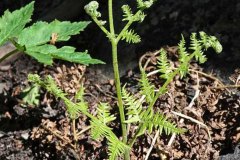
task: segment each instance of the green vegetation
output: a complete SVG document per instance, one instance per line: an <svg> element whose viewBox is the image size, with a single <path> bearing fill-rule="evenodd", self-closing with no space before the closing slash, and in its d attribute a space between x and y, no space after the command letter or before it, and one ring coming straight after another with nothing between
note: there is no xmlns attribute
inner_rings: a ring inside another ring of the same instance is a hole
<svg viewBox="0 0 240 160"><path fill-rule="evenodd" d="M91 58L87 51L81 52L77 52L74 47L70 46L64 46L58 49L54 44L58 42L64 41L68 41L72 35L79 34L90 22L85 21L72 23L67 21L61 22L56 20L50 23L44 22L39 21L28 27L24 27L31 19L32 14L34 9L34 2L32 2L21 9L13 12L5 11L3 16L0 19L0 47L4 44L9 41L15 45L16 49L11 52L0 58L0 63L10 56L18 51L20 51L34 58L38 61L44 64L49 65L53 64L53 59L59 59L77 63L85 64L86 65L91 64L104 63L102 61Z"/></svg>
<svg viewBox="0 0 240 160"><path fill-rule="evenodd" d="M101 14L98 10L99 5L97 1L93 1L84 7L87 13L91 16L93 20L106 35L111 42L112 50L112 59L119 110L116 114L120 116L120 122L116 121L116 116L109 111L114 108L107 103L99 103L96 109L97 117L90 113L88 104L84 99L84 87L82 86L73 100L69 99L67 94L62 91L56 84L51 76L47 76L43 79L37 75L29 74L28 78L30 82L34 83L34 88L27 90L30 94L28 101L33 104L38 103L35 98L39 96L36 92L40 86L44 88L58 99L64 101L69 118L71 119L74 142L73 148L76 149L78 140L78 132L75 127L75 122L82 113L90 119L91 137L96 140L101 140L105 137L108 141L108 152L110 160L114 160L118 157L123 156L125 160L130 160L130 152L137 138L145 134L146 132L151 133L155 130L159 130L160 134L164 132L168 135L174 133L178 134L183 133L185 129L178 128L175 124L171 122L161 113L154 108L159 96L167 92L167 87L173 80L175 76L179 74L183 78L188 72L189 64L193 58L200 63L204 63L207 59L203 53L210 47L214 49L217 53L221 53L222 47L218 40L213 36L208 36L205 32L200 32L198 36L195 32L191 35L189 49L193 52L188 52L185 43L184 36L178 45L179 61L179 65L176 69L170 66L165 49L161 49L158 59L158 66L161 78L166 79L160 88L156 88L149 80L143 68L140 67L141 74L140 85L140 97L133 95L127 91L125 87L121 87L118 65L118 54L117 49L119 41L123 40L129 43L137 43L141 41L140 37L133 29L129 29L134 22L142 22L146 16L144 11L153 5L156 0L150 0L146 1L140 0L136 0L137 4L137 11L133 13L129 5L122 5L123 17L123 21L127 23L119 34L115 33L112 0L108 0L108 22L101 19ZM16 46L17 50L22 51L36 59L40 62L50 66L55 58L88 65L89 64L104 63L98 60L93 59L85 52L75 52L75 48L71 46L66 46L59 48L53 45L56 42L69 40L70 36L77 34L87 26L90 22L81 22L75 23L54 21L50 23L42 22L37 22L30 27L24 28L25 24L29 22L33 9L33 2L17 11L11 13L6 11L4 15L0 20L0 46L9 40ZM122 136L118 137L109 124L112 123L121 124ZM137 127L136 131L130 135L128 129L131 126ZM108 29L105 24L109 24ZM4 56L0 61L4 60Z"/></svg>

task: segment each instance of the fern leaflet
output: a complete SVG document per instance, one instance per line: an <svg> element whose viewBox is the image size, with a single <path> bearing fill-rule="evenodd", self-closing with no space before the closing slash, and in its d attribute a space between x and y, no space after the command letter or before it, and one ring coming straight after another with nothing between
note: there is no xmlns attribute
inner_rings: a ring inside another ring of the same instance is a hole
<svg viewBox="0 0 240 160"><path fill-rule="evenodd" d="M141 69L141 77L140 81L141 91L140 90L141 94L146 96L146 100L149 104L152 101L155 95L154 89L154 85L152 85L149 81L147 77L147 75L143 69Z"/></svg>
<svg viewBox="0 0 240 160"><path fill-rule="evenodd" d="M159 77L166 79L168 79L169 78L171 73L172 73L172 70L169 62L168 61L167 56L167 52L163 49L161 49L160 52L160 56L158 58L158 66L160 73L161 73L163 74Z"/></svg>
<svg viewBox="0 0 240 160"><path fill-rule="evenodd" d="M133 123L138 122L142 119L140 119L140 114L142 110L142 102L141 104L140 100L137 100L131 95L126 90L124 86L122 89L122 97L124 102L127 107L127 111L128 119L124 122L127 123Z"/></svg>
<svg viewBox="0 0 240 160"><path fill-rule="evenodd" d="M180 134L181 133L185 132L185 130L180 128L178 128L177 129L176 124L172 123L167 120L166 116L162 115L163 114L157 113L153 114L153 113L149 111L145 111L142 116L143 116L142 119L143 126L141 132L139 132L138 136L142 135L146 130L150 133L152 133L153 128L158 129L160 130L160 134L162 134L163 130L167 135L174 133Z"/></svg>
<svg viewBox="0 0 240 160"><path fill-rule="evenodd" d="M116 119L117 118L113 116L115 115L111 115L110 111L109 113L110 107L107 103L100 103L97 109L98 111L97 116L100 121L104 124L106 124Z"/></svg>
<svg viewBox="0 0 240 160"><path fill-rule="evenodd" d="M189 55L186 50L185 41L184 37L183 36L182 34L182 38L179 44L178 43L179 60L181 63L180 67L178 68L180 69L179 74L180 72L180 77L182 78L186 75L187 71L188 73L189 63L185 63L188 62L190 57L189 56Z"/></svg>
<svg viewBox="0 0 240 160"><path fill-rule="evenodd" d="M131 9L129 5L123 5L122 8L123 14L124 12L123 17L124 17L122 21L130 21L132 19L133 15Z"/></svg>
<svg viewBox="0 0 240 160"><path fill-rule="evenodd" d="M124 40L128 43L139 43L141 40L140 36L136 33L135 34L134 30L129 30L128 32L128 30L123 34L122 39L123 40Z"/></svg>
<svg viewBox="0 0 240 160"><path fill-rule="evenodd" d="M114 135L115 136L109 135L108 138L108 142L109 140L108 144L109 148L108 147L109 153L108 152L109 158L109 160L116 160L116 158L120 156L124 153L126 149L130 150L130 147L123 143L124 142L119 141L119 139Z"/></svg>
<svg viewBox="0 0 240 160"><path fill-rule="evenodd" d="M130 147L126 145L116 137L116 136L111 130L111 128L110 128L105 125L99 120L95 118L91 120L91 135L93 139L98 139L102 137L106 137L108 141L108 151L109 159L115 160L117 157L122 155L126 149L130 149Z"/></svg>
<svg viewBox="0 0 240 160"><path fill-rule="evenodd" d="M190 37L191 42L190 43L190 50L191 48L194 52L193 53L196 60L200 63L203 63L208 59L204 56L206 55L203 55L201 42L197 39L196 34L197 33L192 33Z"/></svg>

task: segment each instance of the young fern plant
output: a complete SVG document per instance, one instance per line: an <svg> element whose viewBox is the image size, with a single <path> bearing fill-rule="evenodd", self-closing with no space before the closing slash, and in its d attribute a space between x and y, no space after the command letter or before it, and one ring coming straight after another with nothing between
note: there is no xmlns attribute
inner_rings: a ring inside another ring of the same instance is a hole
<svg viewBox="0 0 240 160"><path fill-rule="evenodd" d="M156 0L136 0L137 7L137 11L133 13L131 7L127 4L122 6L121 8L123 12L123 17L122 21L126 22L125 26L123 28L120 32L121 33L115 33L115 30L113 14L113 0L108 0L108 23L109 27L106 27L107 21L103 20L102 19L101 14L98 10L100 4L96 1L92 1L87 5L84 7L87 14L91 16L93 20L98 26L106 35L111 43L112 51L112 59L116 89L118 102L118 106L120 115L121 126L122 132L122 139L123 143L127 144L128 141L127 136L127 126L125 122L125 116L123 103L122 98L120 79L118 65L118 51L117 49L119 41L124 40L128 43L137 43L141 41L140 37L133 29L129 29L131 25L135 22L142 22L146 16L144 12L147 9L151 7ZM130 158L130 155L127 149L123 157L127 160L131 159Z"/></svg>
<svg viewBox="0 0 240 160"><path fill-rule="evenodd" d="M161 88L157 89L150 83L144 70L140 65L141 77L140 82L141 88L140 92L143 96L147 105L146 109L142 106L143 102L142 98L138 99L131 95L123 88L122 92L124 103L127 107L127 113L128 117L125 123L137 123L137 130L133 137L129 142L129 146L132 147L136 139L146 131L151 133L153 128L159 129L160 133L164 130L166 134L177 133L182 133L185 131L176 127L176 125L168 121L165 116L158 112L155 114L153 108L159 96L167 92L167 88L168 84L172 82L174 78L178 73L182 79L188 73L189 65L192 59L194 59L200 63L204 63L207 59L203 53L210 47L214 49L216 53L220 53L222 51L222 47L220 43L215 36L209 36L204 32L199 32L200 38L198 38L196 33L192 33L190 39L190 45L189 49L192 50L192 53L187 52L187 49L185 44L185 40L183 36L178 46L179 59L180 65L176 68L171 67L167 57L167 52L163 49L160 50L160 54L158 58L158 72L160 72L160 78L166 79ZM157 92L154 91L157 90Z"/></svg>
<svg viewBox="0 0 240 160"><path fill-rule="evenodd" d="M28 80L36 85L38 85L44 88L49 92L55 96L56 98L60 99L65 103L67 112L72 122L72 126L74 139L75 143L74 148L76 150L78 137L77 136L78 134L75 128L75 120L80 116L78 115L82 114L86 116L90 119L91 135L91 137L95 140L100 140L104 138L108 139L108 149L109 159L111 160L115 160L116 158L121 156L126 150L130 150L130 147L118 139L118 137L113 133L112 128L108 127L107 125L114 120L115 120L115 118L110 112L111 107L107 105L109 104L104 103L100 103L96 111L97 111L97 115L92 115L88 110L88 105L84 100L83 95L84 97L84 90L83 86L77 94L76 94L74 102L67 98L67 94L62 91L56 84L51 76L47 76L43 79L41 79L38 75L34 74L29 74L28 76Z"/></svg>

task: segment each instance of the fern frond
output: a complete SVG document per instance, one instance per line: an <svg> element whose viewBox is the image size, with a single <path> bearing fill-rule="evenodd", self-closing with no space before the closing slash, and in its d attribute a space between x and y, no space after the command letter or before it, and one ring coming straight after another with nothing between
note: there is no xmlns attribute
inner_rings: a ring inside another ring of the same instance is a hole
<svg viewBox="0 0 240 160"><path fill-rule="evenodd" d="M196 34L197 33L192 33L190 37L191 42L190 43L190 49L191 49L195 52L193 53L196 60L200 63L204 63L207 59L205 55L203 55L202 49L203 45L201 44L201 40L198 40Z"/></svg>
<svg viewBox="0 0 240 160"><path fill-rule="evenodd" d="M184 62L182 62L179 67L178 69L179 69L180 78L181 78L185 77L188 72L189 67L189 63L185 63L188 61Z"/></svg>
<svg viewBox="0 0 240 160"><path fill-rule="evenodd" d="M108 141L108 151L109 159L114 160L119 156L121 156L125 151L126 150L131 148L125 144L117 138L115 134L111 131L111 128L110 128L104 124L99 120L95 118L91 120L91 137L96 140L102 137L106 137Z"/></svg>
<svg viewBox="0 0 240 160"><path fill-rule="evenodd" d="M124 17L122 21L130 21L132 19L133 15L131 9L129 5L124 5L121 7L123 12L123 17Z"/></svg>
<svg viewBox="0 0 240 160"><path fill-rule="evenodd" d="M79 116L80 112L85 111L87 111L88 107L88 104L85 102L80 102L74 105L73 104L75 103L70 103L70 101L64 101L65 105L66 103L67 112L69 115L70 119L77 119Z"/></svg>
<svg viewBox="0 0 240 160"><path fill-rule="evenodd" d="M137 22L138 21L139 22L143 22L144 18L145 20L146 15L143 11L139 11L133 16L132 20Z"/></svg>
<svg viewBox="0 0 240 160"><path fill-rule="evenodd" d="M91 129L91 137L95 140L96 140L102 137L106 137L108 134L109 127L108 127L102 123L102 122L97 119L92 120L90 121Z"/></svg>
<svg viewBox="0 0 240 160"><path fill-rule="evenodd" d="M160 52L160 56L158 58L158 66L160 73L162 73L160 77L166 79L168 79L169 78L171 73L172 73L172 70L169 62L168 61L167 56L167 52L163 49L161 49Z"/></svg>
<svg viewBox="0 0 240 160"><path fill-rule="evenodd" d="M92 17L96 17L97 18L101 17L101 13L98 11L99 5L100 4L96 1L92 1L84 7L85 10L87 14L88 14Z"/></svg>
<svg viewBox="0 0 240 160"><path fill-rule="evenodd" d="M107 137L109 142L108 141L108 146L109 154L108 152L109 158L109 160L116 160L116 158L121 156L127 149L130 150L130 147L125 144L117 138L115 137L117 136L110 134L112 135L110 135Z"/></svg>
<svg viewBox="0 0 240 160"><path fill-rule="evenodd" d="M145 1L141 0L137 0L137 8L142 9L142 10L148 8L150 8L153 4L155 0L151 0Z"/></svg>
<svg viewBox="0 0 240 160"><path fill-rule="evenodd" d="M180 55L179 60L181 62L186 62L188 60L189 56L189 55L186 50L186 45L185 47L186 43L185 40L182 34L182 38L179 44L178 43L178 47L179 57Z"/></svg>
<svg viewBox="0 0 240 160"><path fill-rule="evenodd" d="M199 32L199 33L202 45L204 46L205 50L206 50L210 47L211 47L217 52L215 53L220 53L222 50L222 46L215 36L209 36L204 32L203 31Z"/></svg>
<svg viewBox="0 0 240 160"><path fill-rule="evenodd" d="M180 128L178 128L177 129L176 124L173 123L168 121L166 117L166 116L163 115L159 113L152 114L154 113L145 112L143 113L142 122L143 125L142 130L143 131L139 132L139 135L143 134L146 131L148 131L148 133L152 133L153 129L159 129L161 135L163 131L167 134L167 135L175 133L178 134L185 132L185 130Z"/></svg>
<svg viewBox="0 0 240 160"><path fill-rule="evenodd" d="M136 33L135 34L134 30L128 30L123 34L122 39L123 40L124 40L128 43L139 43L141 40L140 36Z"/></svg>
<svg viewBox="0 0 240 160"><path fill-rule="evenodd" d="M142 9L143 9L145 5L144 6L144 1L142 0L137 0L137 8Z"/></svg>
<svg viewBox="0 0 240 160"><path fill-rule="evenodd" d="M113 133L111 128L104 124L104 122L108 122L114 118L111 117L110 119L100 120L92 115L88 112L85 106L84 101L82 101L78 103L74 103L66 97L62 90L59 89L51 76L49 76L42 80L41 79L38 75L35 75L29 74L28 78L29 80L30 81L43 87L49 92L57 97L61 98L67 106L67 110L71 109L70 110L70 111L74 118L77 116L73 115L81 112L90 118L91 118L90 125L91 123L91 136L94 140L95 139L106 137L106 138L109 142L109 153L110 159L114 159L114 160L119 156L120 156L128 149L130 149L130 147L126 145L121 141L117 138L117 136ZM102 107L98 107L101 108L99 112L103 113L103 111L105 115L108 115L107 109L106 105L102 104ZM100 116L105 117L103 114Z"/></svg>
<svg viewBox="0 0 240 160"><path fill-rule="evenodd" d="M140 92L141 94L146 96L146 100L149 104L152 101L155 95L154 88L155 88L154 85L152 85L149 81L147 77L147 75L143 69L141 69L141 77L140 82L141 90Z"/></svg>
<svg viewBox="0 0 240 160"><path fill-rule="evenodd" d="M182 38L179 44L178 44L179 60L181 63L180 68L179 66L180 72L179 70L180 76L182 79L187 73L189 68L189 64L185 62L188 62L189 60L189 55L186 50L186 46L185 45L186 43L184 38L182 34Z"/></svg>
<svg viewBox="0 0 240 160"><path fill-rule="evenodd" d="M208 39L208 43L210 44L210 48L211 46L216 52L217 53L221 53L223 48L222 47L222 46L215 36L209 36Z"/></svg>
<svg viewBox="0 0 240 160"><path fill-rule="evenodd" d="M63 92L56 84L52 77L50 76L45 77L42 81L39 76L35 74L36 75L30 74L28 76L28 80L31 82L35 83L43 87L49 92L55 96L57 98L61 98L64 102L66 105L67 111L71 119L75 119L79 117L78 116L80 112L85 112L87 109L87 103L83 101L76 104L72 103L71 101L66 98L66 93Z"/></svg>
<svg viewBox="0 0 240 160"><path fill-rule="evenodd" d="M110 110L110 105L109 107L107 103L100 103L97 109L98 113L97 111L97 116L100 121L104 124L106 124L116 119L116 116L115 118L113 114L112 116L109 110Z"/></svg>
<svg viewBox="0 0 240 160"><path fill-rule="evenodd" d="M138 122L142 119L140 119L140 114L142 111L142 102L139 101L141 100L138 100L129 93L127 91L124 86L122 89L122 95L123 101L125 106L127 106L127 113L128 117L126 121L124 122L127 123L133 123Z"/></svg>
<svg viewBox="0 0 240 160"><path fill-rule="evenodd" d="M199 31L200 39L202 40L200 40L206 51L211 45L209 42L211 41L209 41L209 37L205 32L201 31L200 33Z"/></svg>
<svg viewBox="0 0 240 160"><path fill-rule="evenodd" d="M84 91L85 89L83 85L81 83L81 86L79 90L77 92L75 96L75 100L78 100L83 102L84 101L83 97L84 95Z"/></svg>

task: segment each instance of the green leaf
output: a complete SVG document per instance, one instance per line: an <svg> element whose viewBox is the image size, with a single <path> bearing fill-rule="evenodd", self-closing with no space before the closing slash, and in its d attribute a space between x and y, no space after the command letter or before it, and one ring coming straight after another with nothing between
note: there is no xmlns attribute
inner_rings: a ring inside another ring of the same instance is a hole
<svg viewBox="0 0 240 160"><path fill-rule="evenodd" d="M24 90L23 91L21 94L23 97L23 101L24 103L32 106L36 106L39 105L39 99L40 93L39 95L40 86L36 84L34 85L29 87ZM25 106L24 104L23 106Z"/></svg>
<svg viewBox="0 0 240 160"><path fill-rule="evenodd" d="M23 29L26 24L27 23L31 20L31 16L33 12L34 2L32 2L24 7L23 6L20 10L12 11L14 12L5 11L3 16L0 19L0 45L1 45L6 42L9 38L14 38L18 36L18 35Z"/></svg>
<svg viewBox="0 0 240 160"><path fill-rule="evenodd" d="M167 117L159 113L152 114L154 113L146 111L144 111L142 117L142 122L143 126L140 131L139 130L138 136L142 135L146 130L150 133L152 133L153 129L159 129L160 131L160 133L161 135L164 130L167 135L174 133L180 134L185 132L185 129L178 128L175 124L167 120Z"/></svg>
<svg viewBox="0 0 240 160"><path fill-rule="evenodd" d="M44 45L40 46L37 46L27 47L25 52L29 55L36 59L38 62L48 65L52 65L53 61L53 57L48 53L56 52L57 48L55 46L51 45Z"/></svg>
<svg viewBox="0 0 240 160"><path fill-rule="evenodd" d="M115 160L122 155L123 155L126 150L130 150L130 147L129 146L125 144L121 141L114 135L110 135L107 137L109 141L108 143L109 149L108 147L109 153L108 152L109 158L109 160Z"/></svg>
<svg viewBox="0 0 240 160"><path fill-rule="evenodd" d="M140 81L141 89L141 94L146 96L146 101L149 103L151 103L154 98L155 94L154 89L154 85L152 84L151 83L147 77L147 75L143 69L141 69L141 77Z"/></svg>
<svg viewBox="0 0 240 160"><path fill-rule="evenodd" d="M74 100L78 100L83 102L84 101L83 97L84 95L84 91L85 89L82 83L81 82L81 87L80 88L77 92L74 98L76 99Z"/></svg>
<svg viewBox="0 0 240 160"><path fill-rule="evenodd" d="M165 79L169 79L167 78L171 77L172 70L169 62L167 58L167 54L166 50L162 49L160 51L160 56L158 58L158 63L157 61L158 65L159 71L162 73L160 77Z"/></svg>
<svg viewBox="0 0 240 160"><path fill-rule="evenodd" d="M126 107L128 117L126 121L125 119L125 123L135 123L140 121L140 113L141 113L143 109L142 106L142 102L138 99L137 99L129 93L127 91L124 86L122 89L122 96L124 104Z"/></svg>
<svg viewBox="0 0 240 160"><path fill-rule="evenodd" d="M111 115L110 111L111 107L106 103L100 103L97 109L98 110L97 115L98 119L104 124L106 125L108 123L116 119L117 118L113 116L115 115Z"/></svg>
<svg viewBox="0 0 240 160"><path fill-rule="evenodd" d="M71 62L79 63L82 64L86 65L91 64L104 64L104 62L103 61L91 58L91 57L88 53L87 55L87 51L83 52L75 52L75 48L70 46L65 46L61 48L60 48L55 52L51 54L54 58L64 60Z"/></svg>
<svg viewBox="0 0 240 160"><path fill-rule="evenodd" d="M82 64L86 65L91 64L103 64L105 63L101 61L96 59L91 58L91 57L86 51L84 52L76 52L74 47L69 46L65 46L59 49L52 45L46 44L45 45L35 46L26 46L26 53L34 58L40 62L45 64L48 65L52 65L53 61L53 59L59 59Z"/></svg>
<svg viewBox="0 0 240 160"><path fill-rule="evenodd" d="M56 42L62 41L66 41L70 39L70 36L75 35L80 33L80 31L83 31L90 22L87 21L77 22L72 23L67 21L61 22L56 20L50 23L44 22L37 22L31 26L27 28L24 29L20 34L18 38L18 43L23 46L32 46L41 45L50 42L52 35L53 34L57 34L57 37Z"/></svg>
<svg viewBox="0 0 240 160"><path fill-rule="evenodd" d="M52 57L50 55L44 54L43 54L39 52L26 51L27 54L34 58L39 62L47 65L52 65L53 61Z"/></svg>
<svg viewBox="0 0 240 160"><path fill-rule="evenodd" d="M124 5L121 7L124 14L123 17L126 17L124 18L123 19L122 21L130 21L132 19L133 15L131 9L129 5Z"/></svg>
<svg viewBox="0 0 240 160"><path fill-rule="evenodd" d="M135 34L134 30L129 30L128 32L128 30L123 34L122 39L123 40L124 40L128 43L137 43L141 42L141 40L140 36L136 33Z"/></svg>

